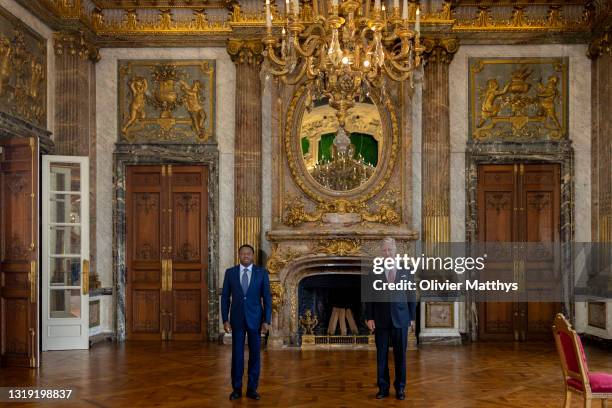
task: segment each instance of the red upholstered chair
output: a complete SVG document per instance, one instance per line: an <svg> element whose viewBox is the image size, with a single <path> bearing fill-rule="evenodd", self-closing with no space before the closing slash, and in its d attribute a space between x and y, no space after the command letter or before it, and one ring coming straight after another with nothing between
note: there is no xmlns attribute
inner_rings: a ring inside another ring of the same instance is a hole
<svg viewBox="0 0 612 408"><path fill-rule="evenodd" d="M607 408L607 400L612 398L612 374L597 372L589 372L586 358L580 337L562 314L557 314L554 320L553 327L553 332L557 348L561 361L566 390L565 408L570 408L572 393L576 393L582 396L584 400L584 408L590 408L592 399L601 399L603 408Z"/></svg>

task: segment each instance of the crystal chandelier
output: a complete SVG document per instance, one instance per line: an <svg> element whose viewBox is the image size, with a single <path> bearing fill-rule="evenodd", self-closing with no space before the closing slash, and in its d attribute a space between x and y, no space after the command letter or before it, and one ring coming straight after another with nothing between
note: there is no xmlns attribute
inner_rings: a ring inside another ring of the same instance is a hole
<svg viewBox="0 0 612 408"><path fill-rule="evenodd" d="M414 71L421 66L421 55L425 48L419 43L420 29L420 17L418 7L410 13L407 0L403 0L403 6L400 17L399 0L395 0L389 15L379 0L371 8L371 0L331 0L331 7L327 13L321 14L316 0L311 4L304 4L301 13L299 0L286 0L286 11L281 36L274 36L272 29L272 17L270 0L266 0L266 18L267 34L262 40L265 46L264 55L264 72L279 77L287 84L294 85L303 81L306 88L306 106L311 107L314 101L326 97L331 107L335 109L340 126L344 127L347 112L357 100L362 101L368 97L370 90L375 89L384 95L386 78L399 82L408 80L412 81ZM409 14L413 15L413 28L409 22Z"/></svg>

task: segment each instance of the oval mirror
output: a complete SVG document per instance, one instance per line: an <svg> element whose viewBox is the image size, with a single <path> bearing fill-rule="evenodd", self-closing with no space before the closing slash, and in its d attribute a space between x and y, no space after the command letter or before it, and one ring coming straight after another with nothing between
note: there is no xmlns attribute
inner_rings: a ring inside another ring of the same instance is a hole
<svg viewBox="0 0 612 408"><path fill-rule="evenodd" d="M340 127L335 110L329 106L327 98L314 101L313 108L304 112L299 129L299 139L301 146L302 158L307 171L314 180L321 186L333 191L349 191L357 188L366 183L373 175L380 161L383 150L383 134L379 110L372 100L368 99L357 103L347 111L345 128Z"/></svg>

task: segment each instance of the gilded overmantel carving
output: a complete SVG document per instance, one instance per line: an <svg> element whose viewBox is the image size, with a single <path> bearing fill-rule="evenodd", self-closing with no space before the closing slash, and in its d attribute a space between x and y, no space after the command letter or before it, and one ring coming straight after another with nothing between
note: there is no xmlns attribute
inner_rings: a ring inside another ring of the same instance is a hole
<svg viewBox="0 0 612 408"><path fill-rule="evenodd" d="M302 199L297 196L288 196L283 210L283 224L290 227L294 227L302 225L309 222L315 222L319 225L336 217L337 220L345 225L368 222L389 225L399 225L401 222L401 210L398 203L399 190L390 188L380 200L374 202L369 206L362 202L355 202L343 199L338 199L328 202L318 203L315 212L310 212L305 209L305 205ZM369 207L376 207L374 210Z"/></svg>
<svg viewBox="0 0 612 408"><path fill-rule="evenodd" d="M43 128L46 126L46 59L46 45L44 40L26 26L18 19L0 7L0 110Z"/></svg>

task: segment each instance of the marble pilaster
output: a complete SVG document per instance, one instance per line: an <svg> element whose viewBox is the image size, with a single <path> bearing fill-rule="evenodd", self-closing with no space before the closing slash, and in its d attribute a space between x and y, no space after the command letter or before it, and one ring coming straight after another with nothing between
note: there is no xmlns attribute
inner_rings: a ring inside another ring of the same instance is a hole
<svg viewBox="0 0 612 408"><path fill-rule="evenodd" d="M449 66L459 45L458 40L451 38L424 38L425 54L424 81L422 95L421 187L422 191L421 211L422 217L422 239L424 243L432 244L450 241L450 127L449 104ZM452 327L443 329L427 327L427 319L421 318L421 342L460 344L461 340L458 329L458 319L453 319ZM457 303L449 302L445 305L454 316L459 309ZM420 311L423 316L427 305L423 303Z"/></svg>
<svg viewBox="0 0 612 408"><path fill-rule="evenodd" d="M450 242L449 206L450 186L450 137L449 114L449 65L458 47L458 41L450 38L438 39L426 39L422 42L426 48L422 109L423 120L422 143L422 198L423 238L424 242Z"/></svg>
<svg viewBox="0 0 612 408"><path fill-rule="evenodd" d="M612 171L610 167L610 159L612 155L612 118L609 113L612 100L612 55L608 38L609 34L593 40L589 48L588 54L592 61L592 78L591 87L592 97L591 102L592 108L592 140L591 144L592 160L592 241L612 242Z"/></svg>
<svg viewBox="0 0 612 408"><path fill-rule="evenodd" d="M234 245L236 261L239 247L244 244L249 244L255 248L255 262L262 262L260 251L261 247L262 181L262 119L261 100L262 92L259 74L259 67L263 59L262 55L263 47L260 39L230 39L228 43L228 51L236 67L236 75L239 79L236 83L235 98L236 130L234 151L235 195L234 230Z"/></svg>
<svg viewBox="0 0 612 408"><path fill-rule="evenodd" d="M609 266L612 261L612 208L612 171L611 167L612 149L612 118L609 113L612 102L612 56L610 38L612 30L599 35L590 43L587 54L591 59L591 92L592 96L591 103L592 130L591 147L591 241L599 243L601 249L599 263L603 269ZM607 316L605 327L591 325L591 320L588 313L584 313L584 328L586 333L602 338L612 339L612 301L607 300L604 304L604 316ZM608 281L608 290L612 290L612 277ZM584 302L583 307L585 311L590 307L589 302ZM607 250L603 250L603 245L607 245Z"/></svg>
<svg viewBox="0 0 612 408"><path fill-rule="evenodd" d="M90 285L92 289L100 286L96 266L96 137L95 114L96 109L95 84L95 64L100 58L98 48L85 38L82 33L74 32L59 32L54 34L55 68L55 88L56 96L54 140L55 144L55 153L59 155L89 156L89 175L90 195L89 204L90 212L89 216L90 278Z"/></svg>

